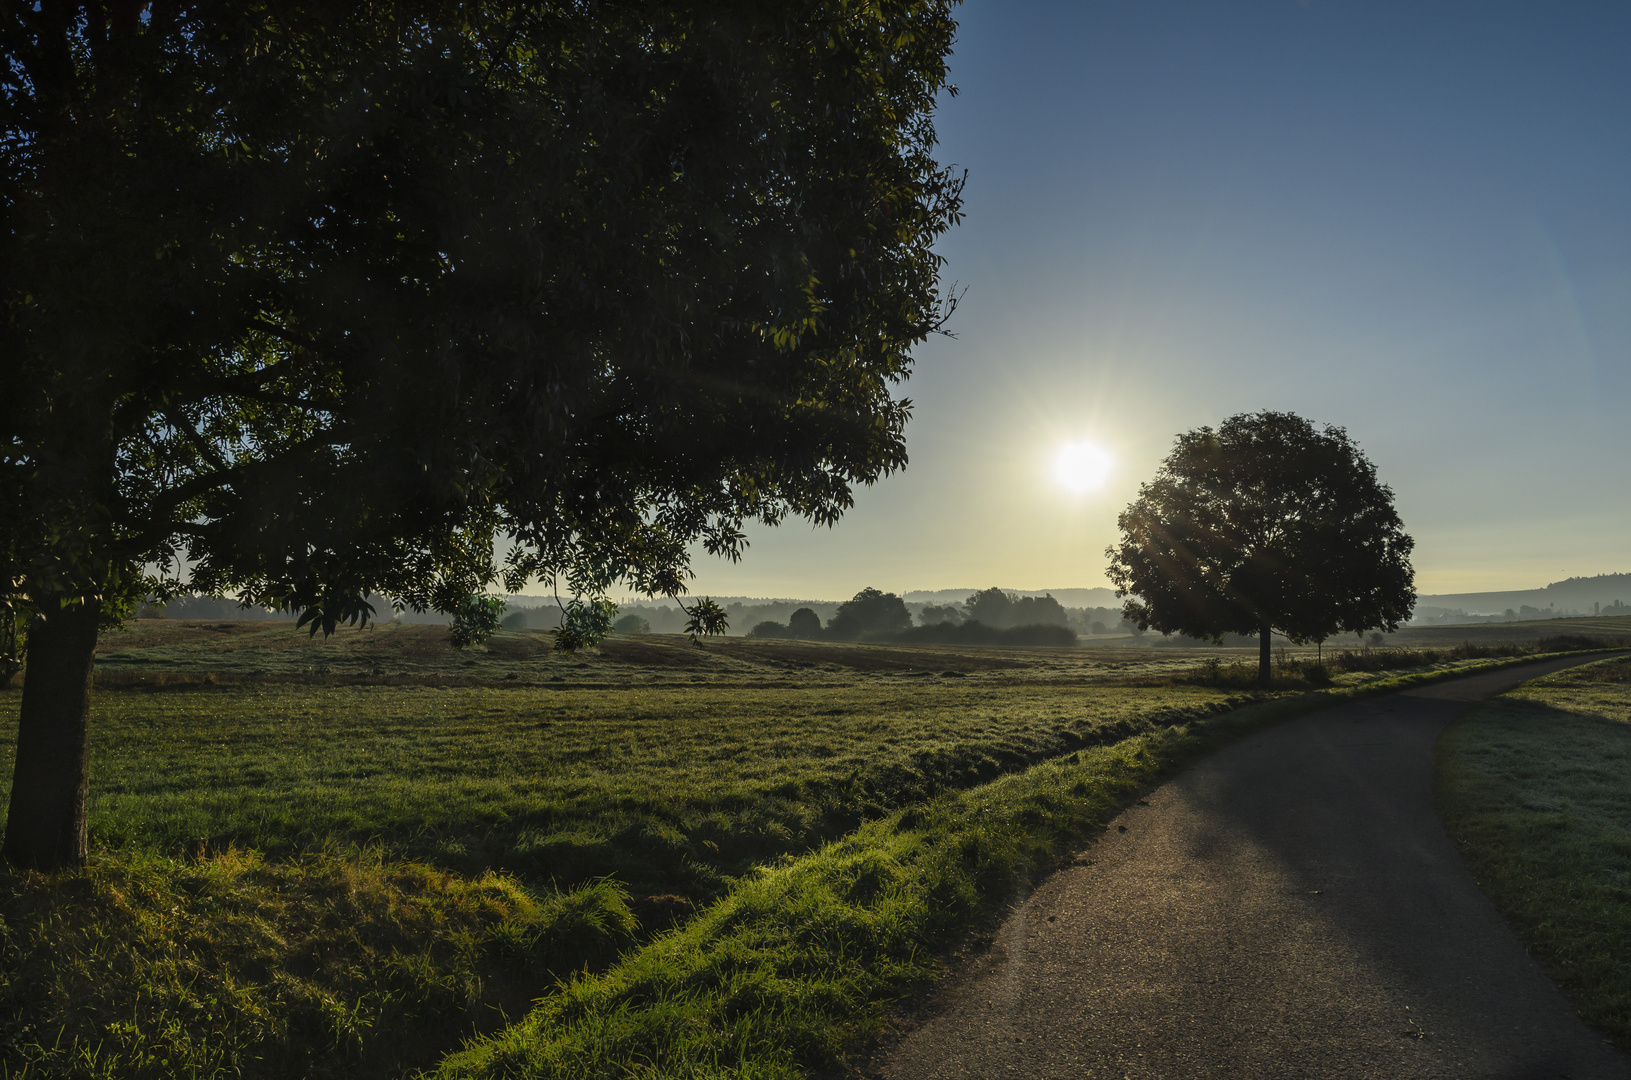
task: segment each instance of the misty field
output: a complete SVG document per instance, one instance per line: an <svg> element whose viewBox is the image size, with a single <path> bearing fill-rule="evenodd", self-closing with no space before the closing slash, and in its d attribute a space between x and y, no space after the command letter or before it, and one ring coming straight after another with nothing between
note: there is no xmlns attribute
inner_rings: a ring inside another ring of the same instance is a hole
<svg viewBox="0 0 1631 1080"><path fill-rule="evenodd" d="M797 971L810 1061L826 1060L880 1013L874 1006L933 973L936 955L1006 890L1233 719L1300 703L1313 684L1293 656L1280 668L1281 686L1265 693L1230 677L1252 666L1248 650L921 647L619 636L586 656L553 654L546 634L506 633L465 654L449 649L441 627L390 626L310 640L287 624L140 622L101 640L93 721L92 866L81 874L0 874L0 1076L400 1076L431 1067L468 1037L501 1032L563 977L628 987L627 977L708 981L676 959L652 961L652 940L696 943L689 963ZM821 880L822 962L811 968L797 917L753 907L769 953L754 953L728 930L772 867ZM1328 694L1477 664L1466 657L1374 652L1374 670L1337 672ZM695 990L695 1045L671 1049L677 1063L720 1052L708 1015L724 1001ZM893 866L888 933L874 925L883 894L854 886L855 861ZM577 1029L576 1067L620 1069L614 1057L646 1043L600 1043ZM0 690L0 783L9 783L19 690ZM792 1020L770 1009L742 1037L760 1048L786 1045Z"/></svg>

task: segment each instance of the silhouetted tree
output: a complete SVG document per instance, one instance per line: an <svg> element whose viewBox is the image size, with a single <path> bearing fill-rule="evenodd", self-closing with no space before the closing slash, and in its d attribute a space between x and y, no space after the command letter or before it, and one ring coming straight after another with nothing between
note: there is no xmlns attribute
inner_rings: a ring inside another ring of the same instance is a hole
<svg viewBox="0 0 1631 1080"><path fill-rule="evenodd" d="M1377 480L1375 468L1340 427L1319 429L1295 414L1266 412L1231 416L1216 432L1207 426L1180 436L1155 477L1118 519L1122 539L1107 550L1110 578L1126 601L1125 617L1137 627L1219 641L1228 633L1257 634L1260 646L1259 681L1270 681L1270 632L1276 629L1296 643L1319 640L1337 631L1361 633L1370 628L1394 629L1408 616L1416 600L1409 556L1413 544L1393 506L1391 489Z"/></svg>
<svg viewBox="0 0 1631 1080"><path fill-rule="evenodd" d="M815 611L808 607L803 607L794 611L789 618L788 629L790 636L802 639L811 639L820 636L822 629L820 617Z"/></svg>
<svg viewBox="0 0 1631 1080"><path fill-rule="evenodd" d="M960 182L934 162L932 115L955 27L947 0L885 0L862 15L840 0L778 0L732 5L649 0L612 4L464 5L443 0L204 5L48 1L0 5L0 358L0 598L32 618L4 856L41 869L84 862L90 677L97 631L145 596L192 589L298 613L327 632L372 615L371 598L389 594L416 610L452 611L500 577L511 593L535 577L587 599L556 638L568 648L605 623L597 600L619 579L645 595L683 593L691 544L736 559L748 519L774 525L790 513L829 525L850 505L852 488L905 465L906 403L892 395L916 345L946 318L932 243L960 214ZM690 609L696 635L720 629L722 615Z"/></svg>
<svg viewBox="0 0 1631 1080"><path fill-rule="evenodd" d="M901 597L869 587L859 591L851 600L841 603L827 627L829 636L842 640L855 640L869 636L879 636L904 630L911 626L911 617Z"/></svg>
<svg viewBox="0 0 1631 1080"><path fill-rule="evenodd" d="M961 608L954 604L940 605L928 604L919 613L920 623L925 626L931 626L946 623L953 625L960 625L964 620L964 614Z"/></svg>
<svg viewBox="0 0 1631 1080"><path fill-rule="evenodd" d="M791 636L788 626L774 620L764 620L754 625L748 632L747 636L761 638L785 638Z"/></svg>
<svg viewBox="0 0 1631 1080"><path fill-rule="evenodd" d="M613 624L612 629L617 632L627 634L647 634L651 632L650 622L639 615L630 614L617 619Z"/></svg>
<svg viewBox="0 0 1631 1080"><path fill-rule="evenodd" d="M1068 623L1068 615L1063 606L1050 594L1041 597L1023 596L1014 598L1010 611L1010 617L1014 626L1039 625L1064 625Z"/></svg>
<svg viewBox="0 0 1631 1080"><path fill-rule="evenodd" d="M988 627L997 628L1009 626L1009 610L1012 605L1012 598L1000 588L992 587L969 596L963 606L969 621L977 621Z"/></svg>
<svg viewBox="0 0 1631 1080"><path fill-rule="evenodd" d="M1042 597L1024 597L993 587L970 596L965 603L968 618L994 628L1006 628L1025 625L1065 625L1069 619L1064 607L1050 594Z"/></svg>

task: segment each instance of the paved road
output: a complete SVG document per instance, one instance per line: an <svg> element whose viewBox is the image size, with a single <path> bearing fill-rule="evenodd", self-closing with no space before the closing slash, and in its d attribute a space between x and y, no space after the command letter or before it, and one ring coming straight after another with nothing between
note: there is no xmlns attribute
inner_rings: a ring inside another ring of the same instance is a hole
<svg viewBox="0 0 1631 1080"><path fill-rule="evenodd" d="M952 981L929 1008L929 1017L875 1064L876 1075L894 1080L969 1078L1486 1078L1500 1080L1631 1078L1626 1059L1584 1025L1497 915L1445 834L1432 802L1433 746L1446 723L1471 704L1574 661L1553 660L1337 707L1264 731L1199 763L1124 813L1074 866L1055 875L1007 920L993 949Z"/></svg>

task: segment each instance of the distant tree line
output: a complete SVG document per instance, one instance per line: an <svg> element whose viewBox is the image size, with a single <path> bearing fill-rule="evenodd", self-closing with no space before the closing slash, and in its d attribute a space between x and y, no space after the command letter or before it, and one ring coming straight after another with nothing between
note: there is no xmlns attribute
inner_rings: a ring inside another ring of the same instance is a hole
<svg viewBox="0 0 1631 1080"><path fill-rule="evenodd" d="M815 611L807 607L793 612L787 624L768 619L753 626L748 635L763 638L794 638L851 641L905 641L922 643L1071 645L1077 641L1077 634L1069 625L1069 614L1052 596L1023 597L994 588L972 594L963 605L925 605L920 609L917 626L905 601L898 595L868 586L840 605L824 626Z"/></svg>
<svg viewBox="0 0 1631 1080"><path fill-rule="evenodd" d="M1469 613L1465 609L1418 605L1409 621L1411 625L1452 625L1482 623L1496 623L1585 617L1594 615L1607 616L1631 614L1631 607L1618 600L1611 604L1594 603L1589 611L1551 607L1542 608L1526 604L1514 608L1509 607L1498 613Z"/></svg>
<svg viewBox="0 0 1631 1080"><path fill-rule="evenodd" d="M974 593L960 604L875 600L857 607L855 599L843 602L806 600L732 601L724 605L733 635L837 640L830 627L842 607L850 613L836 624L845 641L910 630L910 640L944 640L977 644L984 632L1042 625L1066 627L1077 636L1143 636L1143 632L1125 620L1117 607L1063 607L1053 596L1025 596L991 587ZM252 621L289 619L289 614L258 607L245 608L231 598L183 595L162 605L142 605L138 617L186 620ZM683 634L688 614L678 607L661 603L622 604L611 629L622 634ZM505 631L553 631L561 625L561 609L552 598L509 596L499 624ZM447 625L452 616L437 612L393 612L387 599L377 597L375 622ZM943 631L928 631L945 623L957 627L976 622L980 626L948 638ZM872 590L879 598L895 595Z"/></svg>

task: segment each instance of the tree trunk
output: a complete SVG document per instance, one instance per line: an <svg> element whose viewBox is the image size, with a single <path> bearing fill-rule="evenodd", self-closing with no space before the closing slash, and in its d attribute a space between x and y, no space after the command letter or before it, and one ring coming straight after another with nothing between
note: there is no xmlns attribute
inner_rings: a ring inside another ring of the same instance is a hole
<svg viewBox="0 0 1631 1080"><path fill-rule="evenodd" d="M1260 648L1258 681L1260 686L1267 687L1271 685L1272 678L1271 669L1271 628L1267 620L1263 620L1260 627Z"/></svg>
<svg viewBox="0 0 1631 1080"><path fill-rule="evenodd" d="M14 865L40 870L83 866L87 859L88 733L91 679L99 619L99 602L88 601L81 605L49 611L49 618L35 618L30 629L13 780L3 854Z"/></svg>

